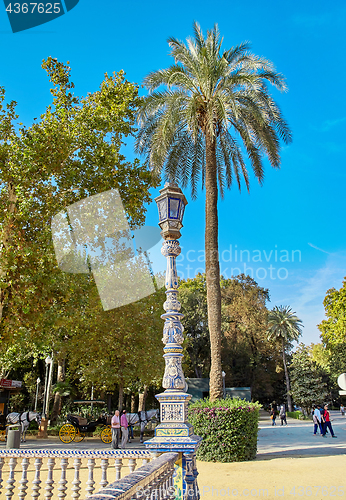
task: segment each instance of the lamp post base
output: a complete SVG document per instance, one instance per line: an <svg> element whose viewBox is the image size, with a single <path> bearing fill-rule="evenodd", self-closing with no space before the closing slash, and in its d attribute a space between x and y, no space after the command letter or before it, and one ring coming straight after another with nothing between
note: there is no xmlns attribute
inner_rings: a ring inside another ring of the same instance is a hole
<svg viewBox="0 0 346 500"><path fill-rule="evenodd" d="M192 396L182 391L172 390L166 390L165 392L155 396L160 401L160 408L161 422L155 429L155 437L144 442L146 447L152 454L160 454L166 452L179 452L179 457L175 465L174 484L176 492L176 499L187 500L198 500L200 497L197 480L196 452L202 440L202 438L194 434L193 427L187 420L187 405Z"/></svg>
<svg viewBox="0 0 346 500"><path fill-rule="evenodd" d="M48 419L44 418L42 418L39 426L39 430L37 436L37 438L47 439L48 438L47 429L48 423Z"/></svg>

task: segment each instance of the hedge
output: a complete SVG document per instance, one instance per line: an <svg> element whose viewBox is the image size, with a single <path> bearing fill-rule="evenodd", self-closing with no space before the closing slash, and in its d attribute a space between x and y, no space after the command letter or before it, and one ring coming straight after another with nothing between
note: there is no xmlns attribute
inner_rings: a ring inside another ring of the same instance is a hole
<svg viewBox="0 0 346 500"><path fill-rule="evenodd" d="M306 416L300 411L295 411L293 412L287 412L287 416L295 419L304 420L312 420L312 415Z"/></svg>
<svg viewBox="0 0 346 500"><path fill-rule="evenodd" d="M287 412L287 416L295 419L303 419L304 417L301 411L294 411L292 412Z"/></svg>
<svg viewBox="0 0 346 500"><path fill-rule="evenodd" d="M194 403L189 406L189 422L193 425L195 434L202 437L203 440L197 452L197 458L204 461L223 462L232 462L250 460L256 458L258 426L260 403L248 403L246 400L228 398L212 402L208 399L200 400Z"/></svg>

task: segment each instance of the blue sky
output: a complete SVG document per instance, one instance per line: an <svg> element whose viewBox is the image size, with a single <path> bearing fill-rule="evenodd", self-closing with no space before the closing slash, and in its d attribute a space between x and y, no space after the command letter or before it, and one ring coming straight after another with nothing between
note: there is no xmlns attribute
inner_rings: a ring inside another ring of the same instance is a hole
<svg viewBox="0 0 346 500"><path fill-rule="evenodd" d="M305 325L303 339L307 343L320 341L316 325L324 318L323 299L328 288L341 287L346 265L345 204L345 144L346 106L344 97L346 4L340 1L329 3L314 1L281 3L276 1L204 1L177 1L173 3L129 1L125 2L80 0L77 6L68 13L53 21L37 28L13 34L4 7L0 5L0 84L6 88L8 98L17 101L21 121L28 126L50 103L49 82L41 66L42 59L50 55L64 62L70 61L76 94L84 95L97 89L105 74L124 69L129 80L139 83L148 72L171 65L166 39L170 36L183 40L192 33L192 23L196 19L205 31L217 23L224 38L224 47L228 48L243 41L251 42L253 53L267 57L286 76L289 92L284 94L273 91L293 132L293 143L283 148L281 171L273 170L267 164L264 184L261 188L252 176L250 194L232 189L219 204L221 271L227 276L250 268L260 285L270 289L271 305L291 305ZM197 201L192 202L187 191L189 204L185 212L181 243L183 249L178 270L184 277L204 268L204 263L197 260L204 248L204 193L200 191ZM157 222L156 206L150 206L146 223L154 226ZM133 157L130 143L125 154ZM230 256L235 260L237 250L238 262L230 262Z"/></svg>

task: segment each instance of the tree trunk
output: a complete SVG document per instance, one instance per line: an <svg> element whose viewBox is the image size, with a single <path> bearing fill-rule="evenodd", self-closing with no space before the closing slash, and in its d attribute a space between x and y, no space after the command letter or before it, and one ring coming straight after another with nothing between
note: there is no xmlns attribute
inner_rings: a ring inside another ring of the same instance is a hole
<svg viewBox="0 0 346 500"><path fill-rule="evenodd" d="M124 396L124 384L123 373L125 361L124 357L122 357L121 360L120 364L119 377L119 389L118 406L118 410L121 412L123 408Z"/></svg>
<svg viewBox="0 0 346 500"><path fill-rule="evenodd" d="M119 385L119 392L118 405L118 409L120 412L123 408L124 394L124 387L123 380L120 380Z"/></svg>
<svg viewBox="0 0 346 500"><path fill-rule="evenodd" d="M5 279L7 271L7 261L4 255L6 251L10 241L10 230L12 223L13 219L13 215L15 211L15 206L17 198L13 184L9 182L8 189L8 213L9 215L7 223L3 225L3 230L0 237L0 281L3 281ZM0 287L0 324L2 319L6 300L8 293L7 289Z"/></svg>
<svg viewBox="0 0 346 500"><path fill-rule="evenodd" d="M55 393L53 406L51 418L51 425L54 425L56 421L58 416L61 412L62 402L62 397L60 392L56 391ZM58 358L57 363L58 361L57 376L57 383L66 381L65 380L65 359L63 358Z"/></svg>
<svg viewBox="0 0 346 500"><path fill-rule="evenodd" d="M210 400L214 401L219 398L223 398L222 364L221 363L221 300L220 277L219 259L218 250L218 213L217 206L218 194L216 164L216 150L215 139L211 138L208 130L206 133L206 171L205 175L206 205L205 249L207 296L208 324L210 337L211 351L210 390Z"/></svg>
<svg viewBox="0 0 346 500"><path fill-rule="evenodd" d="M132 393L131 396L131 413L134 413L135 411L136 398L135 394Z"/></svg>
<svg viewBox="0 0 346 500"><path fill-rule="evenodd" d="M138 411L145 411L145 406L147 394L148 386L146 385L144 385L144 389L142 393L139 393L139 398Z"/></svg>
<svg viewBox="0 0 346 500"><path fill-rule="evenodd" d="M284 368L286 381L287 395L288 411L291 412L293 411L292 400L290 393L290 383L288 371L286 363L285 347L285 343L283 338L282 340L282 352Z"/></svg>

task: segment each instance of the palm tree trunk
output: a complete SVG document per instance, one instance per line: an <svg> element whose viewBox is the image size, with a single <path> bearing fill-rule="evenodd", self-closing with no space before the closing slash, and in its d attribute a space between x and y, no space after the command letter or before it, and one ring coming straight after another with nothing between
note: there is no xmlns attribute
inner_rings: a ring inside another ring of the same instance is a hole
<svg viewBox="0 0 346 500"><path fill-rule="evenodd" d="M211 137L208 131L206 133L206 172L205 177L206 199L206 211L205 244L206 266L207 302L209 335L210 333L211 355L210 384L210 400L214 401L219 398L223 398L222 366L221 361L221 301L220 274L218 250L218 212L217 208L218 194L216 166L216 148L215 139Z"/></svg>
<svg viewBox="0 0 346 500"><path fill-rule="evenodd" d="M288 371L286 363L285 347L285 343L283 338L282 340L282 353L284 368L286 380L287 397L288 411L291 412L293 411L292 401L290 393L290 383Z"/></svg>

